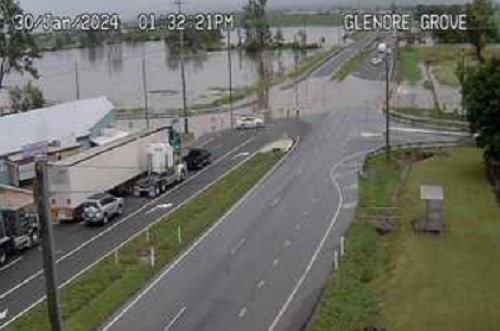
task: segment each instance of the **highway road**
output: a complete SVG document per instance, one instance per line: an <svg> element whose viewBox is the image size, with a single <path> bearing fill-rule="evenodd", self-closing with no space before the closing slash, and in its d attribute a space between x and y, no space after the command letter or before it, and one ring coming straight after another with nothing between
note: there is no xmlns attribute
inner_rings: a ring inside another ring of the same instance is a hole
<svg viewBox="0 0 500 331"><path fill-rule="evenodd" d="M161 197L152 201L145 199L127 199L124 216L112 222L106 227L87 227L82 224L73 224L54 226L55 242L57 253L58 283L64 284L73 279L84 270L130 237L139 232L157 219L170 212L156 206L170 204L174 208L189 199L233 168L248 158L248 153L253 153L286 132L292 137L302 134L307 130L308 126L297 121L289 122L281 120L274 123L264 130L250 130L231 133L226 132L204 138L198 146L202 145L212 151L214 161L211 166L198 173L191 173L187 181L171 190ZM25 251L22 256L12 259L10 264L0 269L0 311L7 307L8 313L5 319L0 320L0 328L9 323L21 313L43 298L45 292L41 248Z"/></svg>
<svg viewBox="0 0 500 331"><path fill-rule="evenodd" d="M334 103L327 104L323 114L302 117L311 125L312 130L302 137L296 149L276 171L233 210L216 224L180 258L170 266L133 299L122 307L102 326L101 330L158 330L209 331L232 330L244 331L267 330L301 330L314 308L331 268L334 252L338 248L340 238L346 231L353 216L357 201L357 181L359 169L367 152L384 145L384 117L377 107L381 102L384 94L383 84L378 84L378 89L356 94L356 98L350 99L348 105L339 107ZM438 132L419 131L397 124L391 134L394 144L422 141L453 141L461 138L456 136L442 135ZM328 77L335 66L328 62L325 70L318 70L319 76ZM330 84L329 79L325 79L325 84ZM338 66L338 59L332 59Z"/></svg>
<svg viewBox="0 0 500 331"><path fill-rule="evenodd" d="M367 151L383 145L384 118L377 108L383 97L383 85L378 82L342 103L328 102L312 106L323 109L322 114L304 114L303 119L276 120L271 127L261 132L248 131L213 137L204 142L217 160L211 167L189 178L187 182L155 201L131 200L124 217L104 228L88 228L81 225L58 226L55 231L58 260L59 284L65 284L121 243L167 213L155 206L169 204L175 207L189 199L243 160L237 156L244 152L252 153L285 132L292 137L302 137L297 148L277 170L242 203L218 223L190 249L132 301L120 309L101 328L109 330L299 330L312 310L331 267L333 251L352 218L357 198L357 169ZM0 271L0 312L4 307L10 309L6 318L0 322L0 329L45 296L40 250L31 250L15 263ZM313 74L314 79L323 79L325 86L330 87L330 74L364 45L356 42ZM457 140L455 136L440 136L435 132L417 132L398 124L399 129L391 132L395 142L427 140Z"/></svg>

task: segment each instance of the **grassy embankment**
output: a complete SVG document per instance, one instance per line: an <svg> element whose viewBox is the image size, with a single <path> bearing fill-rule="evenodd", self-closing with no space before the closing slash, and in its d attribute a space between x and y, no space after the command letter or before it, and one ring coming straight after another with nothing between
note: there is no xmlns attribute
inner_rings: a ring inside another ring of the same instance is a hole
<svg viewBox="0 0 500 331"><path fill-rule="evenodd" d="M61 291L63 319L66 330L94 330L115 310L144 286L180 253L221 217L270 170L273 165L283 156L283 152L271 152L264 154L258 154L238 168L231 172L190 202L178 209L154 226L149 231L150 241L146 243L146 235L141 235L120 250L117 262L113 255L105 259L90 270L79 279ZM50 330L45 302L34 308L5 330ZM151 247L155 248L156 261L154 269L138 259L139 254ZM177 234L179 226L182 230L183 241L179 244Z"/></svg>
<svg viewBox="0 0 500 331"><path fill-rule="evenodd" d="M433 73L440 84L455 87L459 87L459 81L455 73L459 61L462 61L462 49L464 52L466 65L473 65L477 63L474 49L469 47L465 49L451 45L444 46L424 47L406 47L401 49L401 53L403 69L403 78L411 82L419 81L420 75L420 71L418 67L419 63L428 63ZM485 54L486 58L500 55L500 48L493 46L486 47Z"/></svg>
<svg viewBox="0 0 500 331"><path fill-rule="evenodd" d="M365 49L357 54L351 58L337 71L332 75L332 80L334 80L343 81L350 73L361 65L365 59L371 52L370 50Z"/></svg>
<svg viewBox="0 0 500 331"><path fill-rule="evenodd" d="M456 148L449 154L444 153L414 165L399 194L397 194L401 179L401 165L395 162L388 165L381 156L369 161L368 166L371 180L361 180L361 199L355 222L350 231L347 243L347 254L338 273L332 276L311 330L359 330L370 325L384 326L389 330L495 330L500 320L496 310L500 303L500 284L497 280L500 276L500 248L498 241L500 233L500 213L492 190L485 178L481 150L468 148ZM434 184L443 185L445 190L445 220L448 230L444 237L413 234L410 223L414 219L425 215L425 205L419 198L419 188L421 184ZM395 210L401 218L397 222L398 227L395 233L379 238L368 219L363 219L363 215L373 216L377 206L401 207Z"/></svg>

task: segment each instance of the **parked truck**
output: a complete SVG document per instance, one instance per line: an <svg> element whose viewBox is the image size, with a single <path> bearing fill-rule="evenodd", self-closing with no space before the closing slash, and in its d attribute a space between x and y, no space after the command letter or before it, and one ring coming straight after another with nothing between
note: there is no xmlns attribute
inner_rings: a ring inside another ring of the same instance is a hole
<svg viewBox="0 0 500 331"><path fill-rule="evenodd" d="M52 220L56 222L81 220L83 212L83 203L90 197L96 194L108 192L118 196L123 196L145 192L150 196L154 197L166 190L167 186L175 182L183 180L186 176L186 166L176 155L180 153L171 146L175 134L169 125L128 136L117 141L101 147L91 149L59 162L49 165L49 185Z"/></svg>
<svg viewBox="0 0 500 331"><path fill-rule="evenodd" d="M165 142L165 143L150 144L147 151L147 175L137 180L133 188L134 196L139 197L146 193L151 198L155 198L166 191L168 187L176 183L184 181L187 175L187 167L185 163L180 161L180 156L169 143Z"/></svg>
<svg viewBox="0 0 500 331"><path fill-rule="evenodd" d="M8 256L29 248L33 247L39 244L41 239L40 232L40 226L37 214L33 213L28 213L18 214L11 212L5 214L5 218L0 211L0 266L7 263Z"/></svg>

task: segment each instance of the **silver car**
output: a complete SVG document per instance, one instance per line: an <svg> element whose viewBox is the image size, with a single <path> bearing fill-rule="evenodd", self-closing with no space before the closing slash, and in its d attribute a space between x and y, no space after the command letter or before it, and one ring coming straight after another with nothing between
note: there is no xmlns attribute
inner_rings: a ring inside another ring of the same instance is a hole
<svg viewBox="0 0 500 331"><path fill-rule="evenodd" d="M123 199L115 197L109 194L97 194L89 198L84 202L83 209L83 219L87 225L96 224L101 224L106 225L111 218L122 215L123 213Z"/></svg>

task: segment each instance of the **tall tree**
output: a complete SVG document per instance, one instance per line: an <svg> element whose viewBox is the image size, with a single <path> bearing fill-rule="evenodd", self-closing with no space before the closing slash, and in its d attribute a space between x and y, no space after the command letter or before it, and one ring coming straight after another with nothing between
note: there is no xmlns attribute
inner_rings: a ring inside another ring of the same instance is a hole
<svg viewBox="0 0 500 331"><path fill-rule="evenodd" d="M482 63L485 61L483 51L489 41L493 40L496 36L497 32L497 28L493 19L495 12L494 8L490 0L474 0L472 4L468 4L466 9L468 21L467 28L467 37L469 42L473 44L476 50L476 55L479 62Z"/></svg>
<svg viewBox="0 0 500 331"><path fill-rule="evenodd" d="M243 19L243 27L245 31L246 39L246 45L248 50L261 50L272 38L269 25L266 14L266 8L268 0L249 0L248 4L243 7L244 12Z"/></svg>
<svg viewBox="0 0 500 331"><path fill-rule="evenodd" d="M10 96L11 104L13 110L17 112L24 112L35 109L42 108L45 104L45 100L42 91L30 81L29 81L27 85L22 88L16 86L9 92Z"/></svg>
<svg viewBox="0 0 500 331"><path fill-rule="evenodd" d="M477 141L479 146L485 148L485 156L486 160L493 160L500 161L500 64L500 60L496 59L492 59L477 67L468 67L463 77L464 81L464 104L467 111L467 118L470 123L472 132L477 134Z"/></svg>
<svg viewBox="0 0 500 331"><path fill-rule="evenodd" d="M24 13L20 6L18 1L12 0L0 0L0 90L3 86L4 80L7 76L13 70L20 73L27 72L35 78L39 78L37 72L33 64L34 59L39 58L40 54L31 31L16 29L16 18Z"/></svg>

